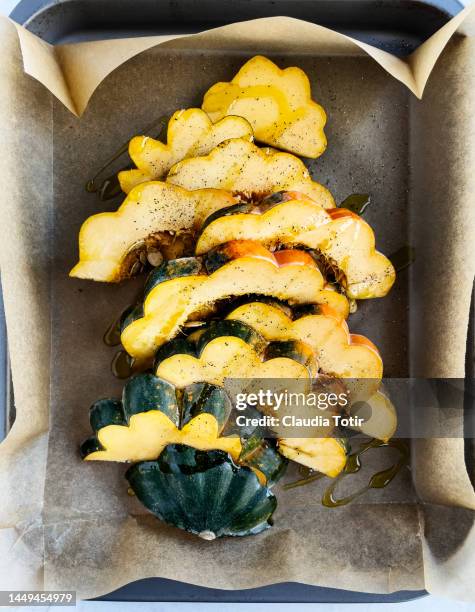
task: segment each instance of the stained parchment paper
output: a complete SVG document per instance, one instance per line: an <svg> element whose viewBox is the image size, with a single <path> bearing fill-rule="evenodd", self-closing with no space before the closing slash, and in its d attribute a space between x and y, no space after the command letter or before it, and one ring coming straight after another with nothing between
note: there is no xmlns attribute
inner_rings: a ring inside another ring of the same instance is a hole
<svg viewBox="0 0 475 612"><path fill-rule="evenodd" d="M76 260L78 227L90 213L117 208L118 202L101 203L83 190L87 179L116 148L154 118L179 108L199 105L203 93L216 80L227 80L253 52L265 53L282 65L299 65L309 74L315 95L329 113L327 153L309 165L313 176L330 187L338 202L351 192L370 192L374 200L367 216L378 236L378 248L389 253L409 242L417 249L417 263L400 277L388 298L364 302L350 321L352 331L368 334L382 350L387 376L463 376L466 329L474 263L470 248L473 235L474 50L469 28L443 48L469 11L464 11L405 61L321 27L287 18L272 18L228 26L202 34L164 42L155 38L109 41L52 47L6 20L1 21L0 92L4 154L0 159L0 182L4 196L1 209L0 257L17 412L15 426L0 447L0 588L76 589L80 597L93 597L145 576L160 576L218 588L246 588L285 581L376 592L423 588L460 598L475 599L473 538L474 496L463 461L463 440L434 440L416 444L413 465L418 500L408 468L385 490L372 492L351 506L330 510L319 505L323 484L290 491L275 488L279 501L275 527L260 536L204 542L159 522L126 494L123 465L81 463L76 449L89 432L87 408L98 397L119 394L122 384L109 373L112 351L100 342L106 326L136 295L142 279L116 287L69 279L66 275ZM361 480L390 458L373 455ZM425 96L420 97L432 69Z"/></svg>

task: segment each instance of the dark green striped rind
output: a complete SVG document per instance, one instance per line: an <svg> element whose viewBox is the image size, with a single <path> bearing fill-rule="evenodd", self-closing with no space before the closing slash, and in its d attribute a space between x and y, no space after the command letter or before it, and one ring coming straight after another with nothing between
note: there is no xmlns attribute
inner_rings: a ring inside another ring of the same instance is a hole
<svg viewBox="0 0 475 612"><path fill-rule="evenodd" d="M213 321L208 325L198 339L196 344L197 348L197 354L200 355L207 344L218 337L230 336L239 338L254 348L255 351L259 353L263 351L266 345L266 341L262 335L246 323L236 320L225 320Z"/></svg>
<svg viewBox="0 0 475 612"><path fill-rule="evenodd" d="M80 447L81 456L84 457L98 450L104 450L97 438L97 432L103 428L111 425L128 426L133 415L154 410L162 412L180 429L193 418L203 413L211 414L216 418L218 425L218 433L221 433L231 414L232 404L224 389L208 383L195 383L182 390L176 389L174 385L151 374L140 374L129 380L123 388L122 401L108 398L95 402L90 410L90 424L95 435L87 439Z"/></svg>
<svg viewBox="0 0 475 612"><path fill-rule="evenodd" d="M160 519L167 523L207 539L225 536L244 536L258 533L270 527L270 521L277 504L277 500L267 487L261 486L256 475L249 468L237 466L228 454L221 451L202 451L183 445L168 445L157 460L139 463L128 469L126 477L133 491L142 504Z"/></svg>
<svg viewBox="0 0 475 612"><path fill-rule="evenodd" d="M201 232L214 221L222 217L243 213L245 214L251 212L255 205L252 203L239 203L216 211L207 217L201 228Z"/></svg>
<svg viewBox="0 0 475 612"><path fill-rule="evenodd" d="M232 408L232 402L223 388L209 383L201 382L190 385L184 389L182 399L181 428L193 418L201 414L212 414L217 420L220 435L230 416Z"/></svg>
<svg viewBox="0 0 475 612"><path fill-rule="evenodd" d="M277 451L274 440L264 440L258 436L252 436L244 445L239 459L239 463L257 469L265 475L267 482L267 486L270 487L278 481L284 474L288 464L288 460Z"/></svg>
<svg viewBox="0 0 475 612"><path fill-rule="evenodd" d="M143 307L143 302L151 291L161 283L176 278L194 275L204 274L205 271L201 260L194 257L187 257L166 261L152 270L147 278L144 289L143 300L134 307L126 311L120 322L120 328L121 332L132 323L138 319L143 318L144 314Z"/></svg>
<svg viewBox="0 0 475 612"><path fill-rule="evenodd" d="M310 346L303 342L298 340L287 340L283 341L274 341L269 343L264 352L264 358L267 360L275 358L289 358L307 367L311 373L316 372L318 369L315 353Z"/></svg>
<svg viewBox="0 0 475 612"><path fill-rule="evenodd" d="M80 446L80 455L83 459L94 452L101 451L105 450L103 446L100 443L96 436L94 435L85 440Z"/></svg>
<svg viewBox="0 0 475 612"><path fill-rule="evenodd" d="M251 346L260 354L266 346L266 342L262 335L246 323L236 320L220 320L211 322L200 330L190 338L176 338L166 343L159 348L155 355L154 364L154 371L156 371L161 362L168 358L178 354L184 354L199 357L208 343L219 337L238 337Z"/></svg>
<svg viewBox="0 0 475 612"><path fill-rule="evenodd" d="M185 354L193 356L196 356L196 347L195 343L187 338L179 337L181 338L175 338L162 345L157 351L154 358L154 364L153 368L155 372L161 362L177 354Z"/></svg>
<svg viewBox="0 0 475 612"><path fill-rule="evenodd" d="M144 289L144 300L155 287L163 282L177 278L186 276L203 274L204 272L202 263L200 259L193 257L185 257L166 261L151 271L146 281Z"/></svg>
<svg viewBox="0 0 475 612"><path fill-rule="evenodd" d="M132 415L153 410L158 410L163 413L177 426L179 426L180 418L180 411L176 396L176 391L174 385L151 374L141 374L130 379L123 388L122 402L125 418L128 425Z"/></svg>

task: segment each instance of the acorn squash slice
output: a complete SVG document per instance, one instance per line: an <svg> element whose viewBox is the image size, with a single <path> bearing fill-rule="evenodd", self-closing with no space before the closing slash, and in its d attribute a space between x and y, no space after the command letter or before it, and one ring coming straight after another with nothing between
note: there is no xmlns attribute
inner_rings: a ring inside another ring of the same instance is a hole
<svg viewBox="0 0 475 612"><path fill-rule="evenodd" d="M252 126L257 140L298 155L313 158L320 156L325 150L327 142L324 131L326 116L324 109L312 99L309 80L304 71L296 67L290 67L282 70L266 57L256 56L247 62L230 82L219 82L212 86L204 96L202 107L214 122L228 115L238 115L246 118Z"/></svg>
<svg viewBox="0 0 475 612"><path fill-rule="evenodd" d="M274 195L281 197L280 204L273 195L271 206L265 201L244 212L236 205L220 210L213 214L211 222L207 220L196 245L196 254L200 255L209 251L224 243L234 240L248 239L258 241L270 249L285 245L293 248L302 246L317 251L325 269L330 268L350 298L363 299L382 297L388 293L395 280L395 270L390 261L375 249L375 238L371 227L357 215L347 210L337 209L326 210L309 198L298 194L288 192Z"/></svg>
<svg viewBox="0 0 475 612"><path fill-rule="evenodd" d="M298 251L290 251L274 255L259 244L244 241L227 246L226 257L235 257L208 275L199 274L165 280L155 285L145 298L143 306L143 316L125 324L121 334L121 341L126 351L139 362L150 360L161 345L176 336L182 325L196 312L226 298L256 293L271 296L297 304L314 303L329 303L344 317L348 315L348 302L344 296L326 288L323 278L312 258L305 253Z"/></svg>
<svg viewBox="0 0 475 612"><path fill-rule="evenodd" d="M396 432L398 423L397 413L394 405L384 392L384 389L380 389L370 397L361 402L358 402L351 406L351 415L362 417L364 420L363 424L355 429L370 437L373 437L386 442L394 436Z"/></svg>
<svg viewBox="0 0 475 612"><path fill-rule="evenodd" d="M129 193L132 188L143 182L163 179L173 165L184 159L207 154L220 143L231 138L244 138L252 142L253 136L252 127L244 117L230 116L224 117L213 124L206 113L198 108L175 111L169 121L167 131L167 142L163 143L148 136L136 136L130 140L128 152L137 169L121 171L118 176L121 187L125 193Z"/></svg>
<svg viewBox="0 0 475 612"><path fill-rule="evenodd" d="M135 464L127 471L126 476L130 486L141 503L160 519L165 522L209 540L224 536L244 536L259 533L271 526L271 517L277 505L277 500L267 487L262 485L255 474L248 467L240 467L235 463L230 455L220 450L205 451L179 444L174 444L166 447L157 460Z"/></svg>
<svg viewBox="0 0 475 612"><path fill-rule="evenodd" d="M306 167L300 159L290 154L260 148L245 139L231 139L220 144L207 155L184 160L172 167L166 181L190 190L206 188L224 189L248 198L261 198L281 190L298 191L310 197L325 208L335 208L335 202L330 192L322 185L312 180Z"/></svg>
<svg viewBox="0 0 475 612"><path fill-rule="evenodd" d="M278 444L279 452L289 459L330 477L336 477L345 467L347 460L347 453L346 444L338 438L329 437L327 438L285 438L279 439Z"/></svg>
<svg viewBox="0 0 475 612"><path fill-rule="evenodd" d="M293 320L279 308L263 302L252 302L238 307L228 315L227 319L244 322L260 333L268 342L277 341L299 340L309 346L315 352L320 369L324 373L348 381L355 400L369 397L378 390L383 373L383 363L378 350L372 342L363 336L350 333L346 322L328 306L322 305L316 308L319 314L310 314Z"/></svg>
<svg viewBox="0 0 475 612"><path fill-rule="evenodd" d="M162 346L157 353L155 363L155 372L157 376L172 383L179 388L201 381L223 386L225 378L243 379L247 378L276 379L280 378L291 379L307 378L316 375L318 368L313 351L301 342L294 341L271 343L267 346L255 331L243 322L229 320L212 323L200 336L196 344L189 342L190 348L184 347L180 338Z"/></svg>
<svg viewBox="0 0 475 612"><path fill-rule="evenodd" d="M211 214L221 208L229 206L235 202L234 198L225 191L204 189L193 192L159 181L144 184L133 189L116 212L96 214L90 217L83 223L79 235L79 261L69 274L73 277L108 282L118 282L131 275L142 251L164 249L169 241L171 231L174 240L187 235L193 236L205 219Z"/></svg>
<svg viewBox="0 0 475 612"><path fill-rule="evenodd" d="M122 401L107 399L98 401L91 407L90 422L95 436L85 442L81 448L83 459L128 462L134 462L157 458L167 445L173 443L184 443L203 450L218 449L228 452L237 460L242 450L241 440L237 436L221 437L221 433L229 418L231 411L231 403L223 389L204 382L186 387L182 392L168 381L159 378L150 374L141 374L131 379L124 387Z"/></svg>
<svg viewBox="0 0 475 612"><path fill-rule="evenodd" d="M241 465L246 465L255 471L260 481L269 485L274 484L285 470L286 460L277 451L271 441L265 441L253 431L247 432L237 428L232 417L232 403L223 388L202 381L180 389L169 382L150 374L141 374L131 379L124 387L122 401L114 399L103 399L94 403L90 411L90 421L94 434L80 446L81 457L89 461L105 461L132 462L156 459L168 444L181 443L203 450L220 449L230 454L233 459Z"/></svg>

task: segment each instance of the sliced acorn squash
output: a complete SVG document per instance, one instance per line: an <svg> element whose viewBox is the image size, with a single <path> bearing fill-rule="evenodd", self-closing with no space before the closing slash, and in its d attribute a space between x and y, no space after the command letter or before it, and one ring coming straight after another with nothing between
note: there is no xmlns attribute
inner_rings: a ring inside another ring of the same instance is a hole
<svg viewBox="0 0 475 612"><path fill-rule="evenodd" d="M306 196L290 192L282 192L245 211L237 205L222 209L213 214L211 220L207 220L196 245L196 254L200 255L209 251L224 243L234 240L248 239L258 241L268 248L274 248L283 245L292 247L301 246L316 250L323 261L324 267L330 267L350 298L363 299L382 297L387 294L395 280L395 270L390 261L375 249L375 238L371 227L357 215L349 211L337 208L326 210Z"/></svg>
<svg viewBox="0 0 475 612"><path fill-rule="evenodd" d="M279 439L278 444L279 452L289 459L331 477L336 477L345 467L347 460L347 450L345 442L338 438L329 437L327 438L312 438L285 438Z"/></svg>
<svg viewBox="0 0 475 612"><path fill-rule="evenodd" d="M130 355L139 361L148 361L162 344L176 336L181 326L195 313L226 298L249 294L260 294L272 296L298 304L313 303L328 303L344 317L348 315L348 302L344 296L326 288L323 278L311 257L300 251L286 251L274 255L257 243L243 241L226 246L225 258L227 262L207 276L202 274L171 278L158 283L146 294L141 317L134 320L130 319L124 324L121 336L122 345ZM213 253L212 263L215 268L219 258ZM174 262L168 262L169 267Z"/></svg>
<svg viewBox="0 0 475 612"><path fill-rule="evenodd" d="M233 426L234 422L231 418L232 404L223 388L202 381L179 389L169 382L150 374L141 374L131 379L124 387L122 401L114 399L104 399L94 403L90 411L90 421L94 434L83 443L80 450L82 457L89 461L94 460L132 462L156 459L168 444L181 443L203 450L220 449L230 454L234 460L253 469L262 483L274 484L285 470L286 460L280 456L270 441L265 441L255 433L242 431ZM241 435L250 438L241 440Z"/></svg>
<svg viewBox="0 0 475 612"><path fill-rule="evenodd" d="M167 523L197 535L206 540L211 540L223 536L243 536L259 533L271 526L271 517L277 505L277 500L267 487L263 486L253 472L248 467L238 467L229 454L219 450L203 451L184 445L174 444L166 447L157 460L140 463L133 466L127 471L126 476L131 488L141 503L160 519Z"/></svg>
<svg viewBox="0 0 475 612"><path fill-rule="evenodd" d="M296 67L292 67L282 70L270 60L259 55L249 60L239 71L231 82L219 82L212 86L204 96L202 107L214 122L228 115L238 115L244 117L251 123L257 140L299 155L315 158L321 155L325 150L327 142L324 132L326 117L324 109L312 99L309 80L304 71Z"/></svg>
<svg viewBox="0 0 475 612"><path fill-rule="evenodd" d="M184 443L203 450L220 449L229 452L237 461L242 449L240 438L235 436L221 437L221 433L229 418L232 404L222 388L204 383L192 385L180 391L170 382L149 374L141 374L131 379L124 387L122 401L107 399L98 401L91 407L90 422L95 435L84 443L80 450L84 459L131 462L157 458L167 445L173 443Z"/></svg>
<svg viewBox="0 0 475 612"><path fill-rule="evenodd" d="M173 166L168 175L167 182L192 190L206 188L224 189L249 198L261 198L281 190L298 191L305 194L326 208L334 208L335 204L333 197L325 187L312 180L306 167L300 159L288 153L277 152L269 149L261 149L246 139L231 139L220 144L207 155L184 160Z"/></svg>
<svg viewBox="0 0 475 612"><path fill-rule="evenodd" d="M158 350L155 361L156 375L180 388L202 381L217 385L224 385L224 378L299 379L315 375L318 368L313 351L301 342L294 341L271 343L266 348L264 339L246 324L238 321L225 320L212 323L199 337L196 343L185 341L185 347L183 339L176 339L164 345Z"/></svg>
<svg viewBox="0 0 475 612"><path fill-rule="evenodd" d="M396 432L398 422L397 413L394 405L384 392L384 390L380 389L370 397L361 402L354 404L351 408L351 414L355 416L359 416L363 418L364 422L359 428L355 428L368 436L387 441L393 437Z"/></svg>
<svg viewBox="0 0 475 612"><path fill-rule="evenodd" d="M340 378L368 378L380 380L383 372L382 360L376 347L367 339L359 335L350 334L346 322L328 306L320 306L320 314L310 314L293 320L281 309L271 304L260 302L252 302L238 307L227 316L227 320L234 320L246 323L258 332L269 342L276 341L299 340L307 344L316 352L321 370L325 373Z"/></svg>
<svg viewBox="0 0 475 612"><path fill-rule="evenodd" d="M288 464L287 459L276 450L277 441L263 439L258 435L254 435L243 442L243 448L238 463L251 468L256 474L262 484L267 484L268 487L273 486L284 474Z"/></svg>
<svg viewBox="0 0 475 612"><path fill-rule="evenodd" d="M144 184L133 189L116 212L96 214L90 217L83 223L79 235L79 261L71 271L69 276L107 282L118 282L129 276L142 250L160 248L171 231L175 234L194 234L209 215L221 208L229 206L235 202L232 196L225 191L204 189L193 192L159 181Z"/></svg>
<svg viewBox="0 0 475 612"><path fill-rule="evenodd" d="M136 136L129 142L129 154L137 169L121 171L118 176L121 187L125 193L129 193L132 188L145 181L159 180L165 177L172 166L183 159L207 154L215 147L225 140L232 138L245 138L252 142L253 134L251 125L243 117L231 116L224 117L213 124L205 112L197 108L176 111L169 120L167 132L167 142L163 143L148 136Z"/></svg>

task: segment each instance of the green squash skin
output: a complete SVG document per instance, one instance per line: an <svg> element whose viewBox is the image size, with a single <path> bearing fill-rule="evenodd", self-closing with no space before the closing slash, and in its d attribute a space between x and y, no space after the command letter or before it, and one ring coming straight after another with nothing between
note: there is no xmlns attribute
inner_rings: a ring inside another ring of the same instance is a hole
<svg viewBox="0 0 475 612"><path fill-rule="evenodd" d="M249 468L237 466L228 454L218 450L212 451L202 451L183 445L172 444L167 446L157 460L138 463L132 466L126 473L126 477L138 500L157 517L167 523L194 534L200 535L206 539L225 536L244 536L258 533L270 527L270 521L277 504L277 500L267 487L260 485L257 477Z"/></svg>
<svg viewBox="0 0 475 612"><path fill-rule="evenodd" d="M273 207L289 200L286 196L287 193L284 189L283 191L279 191L272 194L266 197L260 201L259 206L264 208L266 211Z"/></svg>
<svg viewBox="0 0 475 612"><path fill-rule="evenodd" d="M199 334L191 338L176 338L162 345L155 354L154 363L154 371L156 371L161 362L177 354L184 354L199 357L207 344L216 338L228 336L239 338L251 346L258 352L262 352L266 346L266 342L263 336L246 323L236 320L220 320L218 321L212 321L201 329Z"/></svg>
<svg viewBox="0 0 475 612"><path fill-rule="evenodd" d="M128 424L132 415L151 410L159 410L165 414L176 426L179 426L180 418L180 411L177 401L175 388L172 384L157 377L149 373L136 376L130 379L123 389L122 402L127 423Z"/></svg>
<svg viewBox="0 0 475 612"><path fill-rule="evenodd" d="M172 384L149 373L138 375L130 379L123 388L122 401L115 399L106 399L95 402L90 410L90 421L92 429L95 435L87 439L80 448L82 458L98 450L105 450L99 441L97 434L99 430L110 425L128 426L133 415L153 410L158 410L164 414L180 429L194 417L204 413L211 414L217 419L219 435L230 418L232 407L231 401L223 388L207 383L197 383L190 385L183 390L175 388ZM234 432L239 437L240 431Z"/></svg>
<svg viewBox="0 0 475 612"><path fill-rule="evenodd" d="M266 360L274 358L289 358L300 363L311 370L316 368L315 354L310 347L303 342L296 340L288 340L284 341L274 341L269 343L266 348L264 353L264 357Z"/></svg>
<svg viewBox="0 0 475 612"><path fill-rule="evenodd" d="M176 354L185 354L193 356L196 356L196 348L194 343L187 338L181 338L175 338L162 345L157 351L154 358L153 370L156 371L160 363Z"/></svg>
<svg viewBox="0 0 475 612"><path fill-rule="evenodd" d="M103 446L100 443L97 437L94 435L85 440L80 446L79 452L82 459L85 459L89 455L95 452L105 450Z"/></svg>
<svg viewBox="0 0 475 612"><path fill-rule="evenodd" d="M288 459L278 453L274 440L263 440L258 436L252 436L244 445L239 459L239 463L259 470L265 475L267 482L267 487L272 487L284 474L288 465Z"/></svg>
<svg viewBox="0 0 475 612"><path fill-rule="evenodd" d="M144 317L143 303L150 292L158 285L163 282L177 278L192 275L198 275L204 273L203 265L200 259L193 257L187 257L166 261L152 270L147 278L144 289L144 293L142 301L132 308L126 311L120 322L120 330L121 332L135 321Z"/></svg>
<svg viewBox="0 0 475 612"><path fill-rule="evenodd" d="M201 228L201 233L213 222L218 219L224 217L239 214L249 214L258 207L260 213L264 213L278 205L283 203L289 200L289 198L285 197L286 193L284 190L273 194L257 202L244 202L220 209L216 211L207 217Z"/></svg>
<svg viewBox="0 0 475 612"><path fill-rule="evenodd" d="M255 206L254 204L250 203L238 203L221 209L215 212L208 216L202 226L200 231L203 232L203 230L215 220L224 216L230 216L236 214L244 213L245 214L251 212Z"/></svg>
<svg viewBox="0 0 475 612"><path fill-rule="evenodd" d="M203 274L203 266L200 259L193 257L187 257L166 261L151 271L146 281L144 289L144 300L155 287L161 283L172 279L186 276Z"/></svg>
<svg viewBox="0 0 475 612"><path fill-rule="evenodd" d="M196 344L197 350L197 354L200 355L207 344L216 338L224 336L238 337L255 349L259 354L265 348L266 342L262 335L249 325L240 321L234 320L220 320L211 322L206 327L204 332L200 336Z"/></svg>
<svg viewBox="0 0 475 612"><path fill-rule="evenodd" d="M203 257L203 262L207 272L210 275L230 261L231 259L226 251L226 244L217 247L207 252Z"/></svg>
<svg viewBox="0 0 475 612"><path fill-rule="evenodd" d="M191 384L183 390L182 403L181 426L185 425L193 418L200 414L206 413L211 414L216 418L218 425L220 435L230 416L232 408L231 401L223 388L204 382Z"/></svg>
<svg viewBox="0 0 475 612"><path fill-rule="evenodd" d="M90 424L94 432L110 424L122 425L126 425L127 421L124 414L122 402L116 399L107 398L99 400L91 406L89 415L90 417Z"/></svg>
<svg viewBox="0 0 475 612"><path fill-rule="evenodd" d="M101 429L110 425L128 426L133 415L151 410L160 410L180 429L199 414L213 414L218 424L218 435L223 436L235 435L245 440L254 436L252 446L253 458L248 465L259 469L276 482L277 466L282 460L281 456L265 442L256 427L238 428L231 414L233 410L232 402L224 388L209 383L201 382L190 385L184 389L177 389L171 384L152 374L139 374L131 379L125 385L122 396L122 401L108 398L95 402L90 410L90 422L94 435L84 441L80 447L80 454L83 459L97 451L107 450L101 445L97 434ZM261 454L257 448L258 440L267 447ZM256 410L250 407L254 417L261 416ZM243 444L248 447L249 442L244 440ZM274 459L270 456L274 452Z"/></svg>
<svg viewBox="0 0 475 612"><path fill-rule="evenodd" d="M258 294L247 294L247 295L234 298L230 300L225 310L225 314L228 315L240 306L255 302L265 303L280 309L290 318L293 319L293 309L284 301L277 298Z"/></svg>
<svg viewBox="0 0 475 612"><path fill-rule="evenodd" d="M127 311L126 315L121 318L120 325L120 332L122 333L124 329L130 325L138 319L143 318L144 314L143 305L142 301Z"/></svg>

